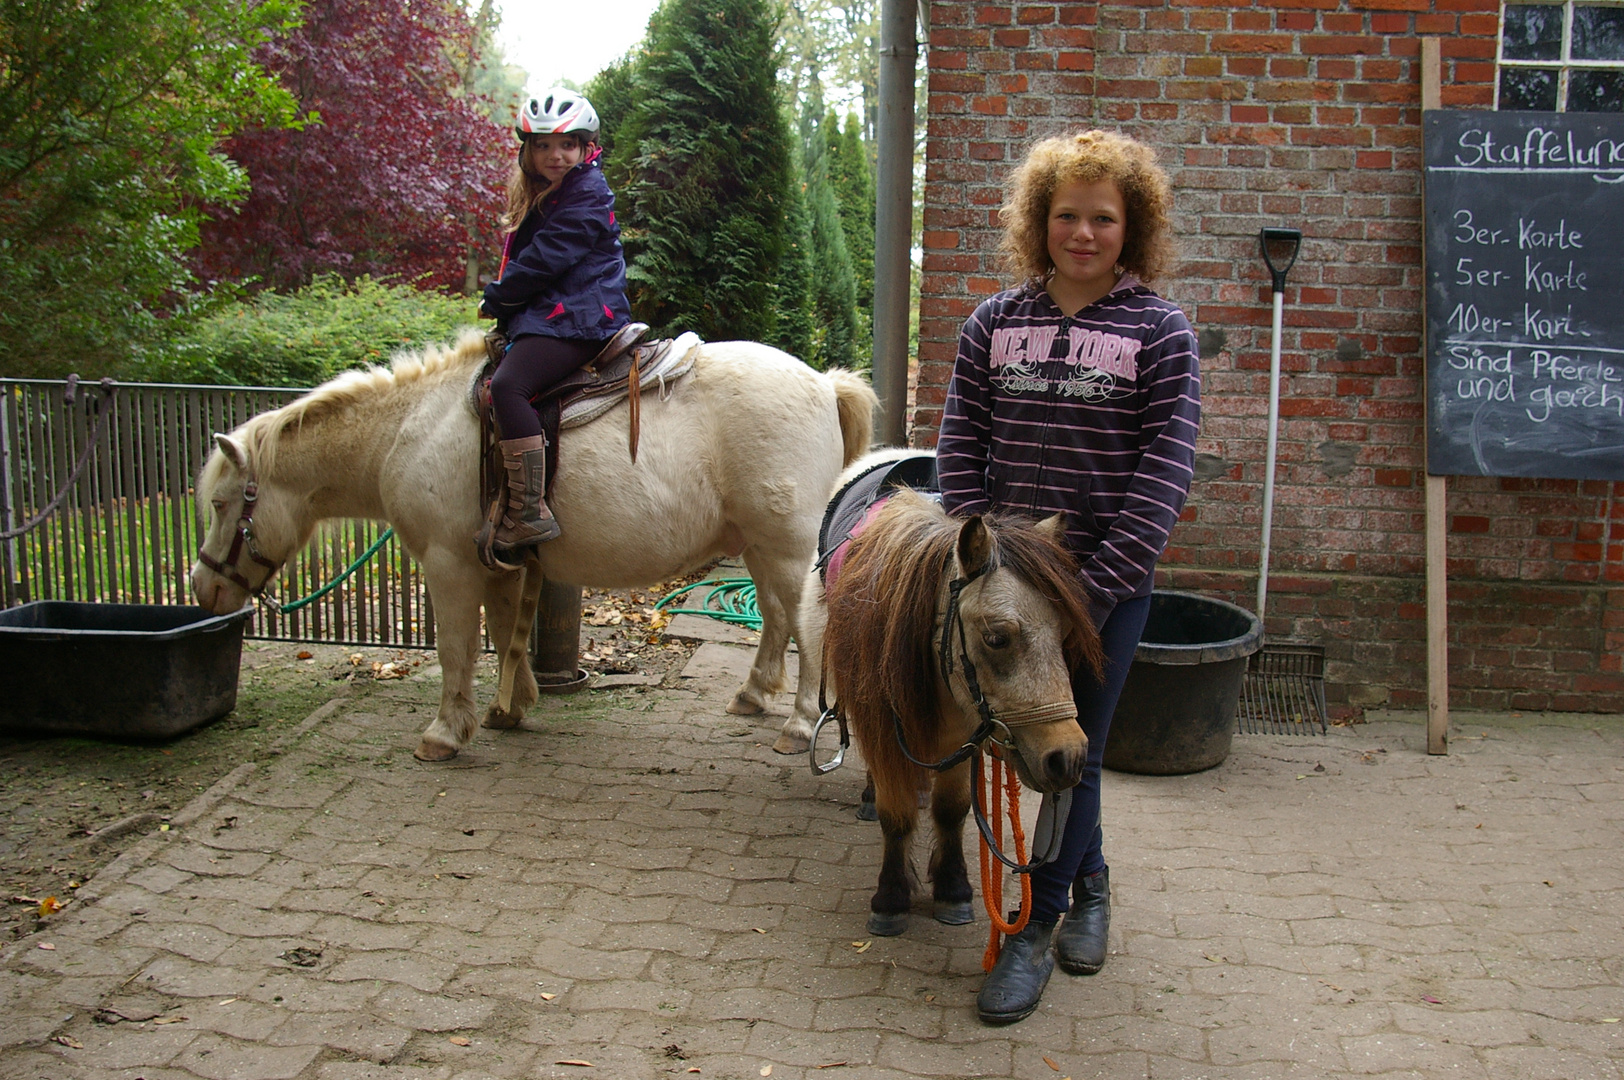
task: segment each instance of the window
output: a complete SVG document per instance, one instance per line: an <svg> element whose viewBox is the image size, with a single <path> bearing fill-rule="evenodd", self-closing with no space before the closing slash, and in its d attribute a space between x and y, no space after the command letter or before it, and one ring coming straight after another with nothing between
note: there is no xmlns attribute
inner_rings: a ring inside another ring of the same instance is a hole
<svg viewBox="0 0 1624 1080"><path fill-rule="evenodd" d="M1502 12L1496 108L1503 110L1590 112L1624 112L1624 2L1590 2L1567 0L1563 2L1506 3Z"/></svg>

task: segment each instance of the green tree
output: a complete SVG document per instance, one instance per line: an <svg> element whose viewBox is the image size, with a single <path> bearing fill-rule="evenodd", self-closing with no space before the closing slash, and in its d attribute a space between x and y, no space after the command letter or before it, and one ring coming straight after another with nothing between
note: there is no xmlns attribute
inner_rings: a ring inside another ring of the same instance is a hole
<svg viewBox="0 0 1624 1080"><path fill-rule="evenodd" d="M74 0L0 0L0 281L0 372L10 376L101 375L118 371L141 344L161 337L172 314L196 308L197 286L184 258L197 241L201 205L239 202L246 190L245 174L218 151L226 137L248 125L286 126L294 122L294 99L251 58L252 49L294 21L297 0L121 0L115 3L81 3Z"/></svg>
<svg viewBox="0 0 1624 1080"><path fill-rule="evenodd" d="M823 129L824 113L820 87L814 76L801 122L806 202L810 227L813 268L811 298L817 326L823 331L821 346L809 361L821 369L831 365L852 366L858 362L858 319L855 278L844 235L840 212L830 178L828 142Z"/></svg>
<svg viewBox="0 0 1624 1080"><path fill-rule="evenodd" d="M823 336L814 319L811 282L814 270L810 221L802 188L796 183L790 189L788 223L791 241L784 254L777 283L778 307L778 330L771 343L815 366L822 366L819 362Z"/></svg>
<svg viewBox="0 0 1624 1080"><path fill-rule="evenodd" d="M622 131L615 136L615 152L629 177L617 191L624 209L622 238L627 250L630 300L635 315L666 334L691 329L708 338L778 339L777 287L782 262L793 237L790 198L794 176L789 133L776 91L775 22L767 0L666 0L650 20L645 49L635 65L633 105Z"/></svg>
<svg viewBox="0 0 1624 1080"><path fill-rule="evenodd" d="M843 131L838 127L832 109L823 123L827 142L829 180L837 201L842 228L854 275L858 307L866 322L871 320L874 288L874 241L875 195L873 175L867 150L863 143L859 118L854 114L848 114Z"/></svg>

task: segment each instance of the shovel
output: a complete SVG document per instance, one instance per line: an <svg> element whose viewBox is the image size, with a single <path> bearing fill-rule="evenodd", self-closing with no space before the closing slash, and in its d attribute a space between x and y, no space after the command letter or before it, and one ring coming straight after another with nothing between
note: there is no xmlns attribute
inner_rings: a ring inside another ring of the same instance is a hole
<svg viewBox="0 0 1624 1080"><path fill-rule="evenodd" d="M1263 500L1262 534L1256 612L1260 620L1264 618L1268 579L1278 427L1283 305L1286 276L1296 260L1302 237L1301 230L1281 227L1264 227L1259 234L1262 255L1271 275L1273 306L1267 445ZM1275 259L1277 252L1284 263L1277 266Z"/></svg>

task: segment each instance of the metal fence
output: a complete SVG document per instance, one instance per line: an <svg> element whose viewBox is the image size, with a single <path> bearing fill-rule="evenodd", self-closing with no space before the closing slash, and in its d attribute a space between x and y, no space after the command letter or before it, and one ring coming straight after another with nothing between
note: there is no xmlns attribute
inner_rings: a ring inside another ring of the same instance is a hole
<svg viewBox="0 0 1624 1080"><path fill-rule="evenodd" d="M304 391L293 389L120 383L107 385L45 380L0 379L0 529L9 532L42 512L65 489L61 502L37 527L0 543L0 566L5 608L40 599L161 604L193 604L188 577L203 529L192 486L218 432L228 432L257 413L281 406ZM390 539L360 570L331 592L297 611L277 615L261 607L250 628L250 636L296 641L429 647L434 641L432 608L420 571L397 541ZM369 522L342 522L323 527L309 546L284 566L273 589L284 602L307 596L334 578L380 536L385 526ZM100 417L101 429L80 476L68 484Z"/></svg>

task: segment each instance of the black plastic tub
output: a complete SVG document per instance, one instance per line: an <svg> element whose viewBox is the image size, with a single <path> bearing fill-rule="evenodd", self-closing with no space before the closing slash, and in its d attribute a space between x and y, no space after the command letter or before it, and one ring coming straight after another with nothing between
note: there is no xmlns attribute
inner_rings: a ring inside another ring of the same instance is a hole
<svg viewBox="0 0 1624 1080"><path fill-rule="evenodd" d="M235 707L244 624L252 608L217 617L196 606L140 605L42 601L0 611L0 731L19 736L74 735L120 739L161 739L173 737L229 713Z"/></svg>
<svg viewBox="0 0 1624 1080"><path fill-rule="evenodd" d="M1122 772L1163 775L1197 772L1220 764L1230 753L1238 701L1249 657L1263 646L1263 624L1253 613L1225 601L1183 592L1159 591L1152 593L1150 614L1113 718L1103 760L1106 767Z"/></svg>

